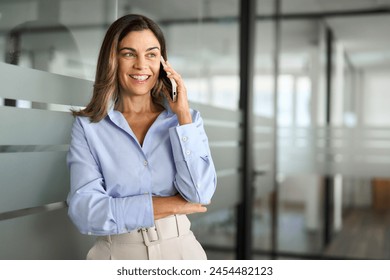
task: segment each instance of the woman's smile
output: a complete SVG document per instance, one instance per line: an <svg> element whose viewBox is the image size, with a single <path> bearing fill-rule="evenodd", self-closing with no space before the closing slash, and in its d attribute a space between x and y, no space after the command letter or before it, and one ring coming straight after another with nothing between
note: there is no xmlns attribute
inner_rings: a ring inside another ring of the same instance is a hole
<svg viewBox="0 0 390 280"><path fill-rule="evenodd" d="M129 74L129 77L136 81L138 83L142 83L142 84L146 82L151 76L152 75L140 74Z"/></svg>
<svg viewBox="0 0 390 280"><path fill-rule="evenodd" d="M138 81L147 81L145 80L149 79L150 75L129 75L130 77Z"/></svg>

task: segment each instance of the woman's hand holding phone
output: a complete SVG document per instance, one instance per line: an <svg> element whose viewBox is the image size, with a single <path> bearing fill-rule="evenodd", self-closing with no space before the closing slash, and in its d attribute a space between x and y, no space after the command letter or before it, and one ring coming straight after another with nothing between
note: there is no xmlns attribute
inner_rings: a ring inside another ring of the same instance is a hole
<svg viewBox="0 0 390 280"><path fill-rule="evenodd" d="M170 82L171 90L169 93L169 96L173 102L176 102L177 96L177 85L176 81L172 78L168 77L171 73L164 70L166 72L167 78ZM164 69L167 65L162 55L160 58L161 63Z"/></svg>
<svg viewBox="0 0 390 280"><path fill-rule="evenodd" d="M165 62L162 57L161 61L163 68L167 74L167 76L171 81L175 82L177 86L176 89L177 92L176 101L174 101L168 96L169 105L172 111L177 115L180 126L181 125L192 123L192 118L190 112L187 96L187 92L183 81L181 77L172 67L168 61Z"/></svg>

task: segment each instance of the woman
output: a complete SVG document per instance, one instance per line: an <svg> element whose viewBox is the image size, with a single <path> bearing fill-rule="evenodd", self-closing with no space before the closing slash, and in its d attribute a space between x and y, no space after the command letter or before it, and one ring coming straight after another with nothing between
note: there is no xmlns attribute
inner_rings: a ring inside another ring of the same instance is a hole
<svg viewBox="0 0 390 280"><path fill-rule="evenodd" d="M201 117L198 112L189 108L185 86L181 77L168 62L164 65L160 64L161 55L166 59L166 49L164 37L159 27L152 20L140 15L127 15L113 22L107 32L100 50L92 99L85 109L73 113L76 117L72 130L72 139L67 159L71 177L71 188L68 198L69 216L81 233L99 236L87 256L87 259L206 259L205 252L192 234L187 214L205 212L216 187L216 175ZM170 85L163 82L165 74L177 83L177 101L173 102L169 97Z"/></svg>

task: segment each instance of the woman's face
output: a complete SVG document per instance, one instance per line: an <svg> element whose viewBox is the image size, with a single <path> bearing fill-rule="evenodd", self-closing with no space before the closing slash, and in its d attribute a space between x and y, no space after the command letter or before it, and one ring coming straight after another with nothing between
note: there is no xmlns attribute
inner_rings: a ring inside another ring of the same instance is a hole
<svg viewBox="0 0 390 280"><path fill-rule="evenodd" d="M118 62L119 66L118 71L118 76L120 87L121 95L140 96L149 94L156 83L159 75L160 65L161 47L158 40L151 30L148 29L140 31L132 31L125 36L119 44Z"/></svg>

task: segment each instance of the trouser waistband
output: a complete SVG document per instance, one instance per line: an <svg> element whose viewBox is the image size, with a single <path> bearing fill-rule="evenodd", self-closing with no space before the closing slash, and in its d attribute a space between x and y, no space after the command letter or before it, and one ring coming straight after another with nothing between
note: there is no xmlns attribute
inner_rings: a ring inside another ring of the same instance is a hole
<svg viewBox="0 0 390 280"><path fill-rule="evenodd" d="M103 236L101 238L111 243L121 243L125 244L130 243L144 243L147 247L158 244L163 240L182 236L190 233L190 222L186 215L173 215L162 219L155 220L155 226L148 228L143 228L129 232L124 234Z"/></svg>

